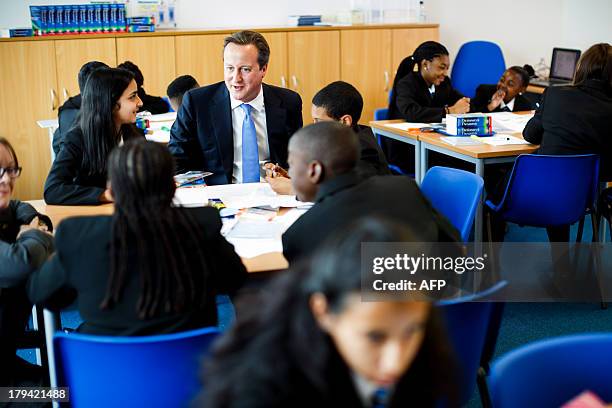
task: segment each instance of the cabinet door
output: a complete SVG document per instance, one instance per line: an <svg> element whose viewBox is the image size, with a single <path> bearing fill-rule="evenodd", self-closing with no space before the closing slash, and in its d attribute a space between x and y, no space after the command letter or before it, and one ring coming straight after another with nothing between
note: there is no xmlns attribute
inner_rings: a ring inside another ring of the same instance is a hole
<svg viewBox="0 0 612 408"><path fill-rule="evenodd" d="M268 71L264 80L265 83L286 88L290 86L287 77L287 33L274 32L276 33L263 33L270 47L270 59L268 67Z"/></svg>
<svg viewBox="0 0 612 408"><path fill-rule="evenodd" d="M117 64L115 38L105 38L101 39L55 40L55 49L57 69L57 81L62 105L68 97L76 95L80 93L77 80L79 71L83 64L90 61L99 61L105 63L111 67L115 67Z"/></svg>
<svg viewBox="0 0 612 408"><path fill-rule="evenodd" d="M200 86L209 85L223 80L223 41L226 35L210 34L212 35L194 35L176 36L175 40L176 48L176 72L177 76L184 75L191 75L197 80Z"/></svg>
<svg viewBox="0 0 612 408"><path fill-rule="evenodd" d="M55 54L54 41L26 41L22 42L6 42L0 43L0 111L0 135L6 137L14 147L23 171L16 183L15 196L21 200L42 199L43 186L50 167L50 148L47 129L40 129L35 121L56 118L59 101L57 93Z"/></svg>
<svg viewBox="0 0 612 408"><path fill-rule="evenodd" d="M303 102L303 112L304 124L312 123L311 112L311 104L312 98L316 92L329 83L340 79L340 36L339 31L311 31L307 32L288 32L288 57L289 87L300 94Z"/></svg>
<svg viewBox="0 0 612 408"><path fill-rule="evenodd" d="M394 76L398 66L404 58L411 55L418 46L422 43L430 40L439 41L439 34L437 26L430 28L419 28L397 29L392 30L393 32L393 46L392 63Z"/></svg>
<svg viewBox="0 0 612 408"><path fill-rule="evenodd" d="M158 96L162 96L166 95L167 85L176 78L174 36L164 36L161 37L116 38L117 52L117 62L121 63L127 60L131 61L137 65L143 73L144 79L144 88L149 95Z"/></svg>
<svg viewBox="0 0 612 408"><path fill-rule="evenodd" d="M373 119L374 109L388 107L388 95L392 73L391 62L391 30L381 29L365 30L346 30L341 32L341 74L342 80L354 85L360 92L364 100L364 105L360 122L366 124Z"/></svg>

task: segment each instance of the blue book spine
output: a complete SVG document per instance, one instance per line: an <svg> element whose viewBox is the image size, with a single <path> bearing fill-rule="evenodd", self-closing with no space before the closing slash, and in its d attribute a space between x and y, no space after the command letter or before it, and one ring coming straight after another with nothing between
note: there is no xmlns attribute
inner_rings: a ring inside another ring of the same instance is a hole
<svg viewBox="0 0 612 408"><path fill-rule="evenodd" d="M65 30L65 7L61 5L55 6L56 8L56 34L64 34Z"/></svg>
<svg viewBox="0 0 612 408"><path fill-rule="evenodd" d="M88 28L87 21L87 12L88 10L87 5L78 5L78 32L81 33L87 33Z"/></svg>
<svg viewBox="0 0 612 408"><path fill-rule="evenodd" d="M93 32L98 33L103 32L102 11L102 5L100 4L95 4L94 7L94 17Z"/></svg>
<svg viewBox="0 0 612 408"><path fill-rule="evenodd" d="M132 33L145 32L155 32L155 25L151 24L147 24L145 25L129 25L128 27L128 31Z"/></svg>
<svg viewBox="0 0 612 408"><path fill-rule="evenodd" d="M109 17L110 21L110 28L111 32L115 32L119 31L118 22L118 5L116 4L111 4L110 7L110 13Z"/></svg>
<svg viewBox="0 0 612 408"><path fill-rule="evenodd" d="M43 35L44 33L42 14L42 10L45 6L29 6L32 29L33 29L37 36L39 35ZM46 12L45 15L46 18Z"/></svg>
<svg viewBox="0 0 612 408"><path fill-rule="evenodd" d="M54 6L47 6L47 34L50 35L54 35L56 31L56 7Z"/></svg>
<svg viewBox="0 0 612 408"><path fill-rule="evenodd" d="M70 20L69 27L70 33L75 34L79 32L79 7L75 5L69 6L70 8Z"/></svg>
<svg viewBox="0 0 612 408"><path fill-rule="evenodd" d="M86 6L86 31L84 32L90 33L94 32L95 22L95 12L94 5L89 4L87 5Z"/></svg>
<svg viewBox="0 0 612 408"><path fill-rule="evenodd" d="M102 4L101 8L102 8L101 12L102 22L102 32L106 33L111 32L110 17L110 4Z"/></svg>
<svg viewBox="0 0 612 408"><path fill-rule="evenodd" d="M126 13L125 4L118 4L117 24L119 33L120 32L127 32Z"/></svg>
<svg viewBox="0 0 612 408"><path fill-rule="evenodd" d="M155 24L155 17L129 17L131 18L127 18L127 24L130 25L146 25Z"/></svg>

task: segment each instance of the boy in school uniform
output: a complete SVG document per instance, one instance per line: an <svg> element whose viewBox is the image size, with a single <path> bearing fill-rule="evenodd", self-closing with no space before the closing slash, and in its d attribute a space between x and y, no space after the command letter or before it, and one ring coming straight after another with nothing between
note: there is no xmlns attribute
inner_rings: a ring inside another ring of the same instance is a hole
<svg viewBox="0 0 612 408"><path fill-rule="evenodd" d="M173 80L167 87L167 95L171 106L174 111L178 112L182 104L182 101L185 93L192 89L195 89L200 87L197 81L193 76L189 75L182 75Z"/></svg>

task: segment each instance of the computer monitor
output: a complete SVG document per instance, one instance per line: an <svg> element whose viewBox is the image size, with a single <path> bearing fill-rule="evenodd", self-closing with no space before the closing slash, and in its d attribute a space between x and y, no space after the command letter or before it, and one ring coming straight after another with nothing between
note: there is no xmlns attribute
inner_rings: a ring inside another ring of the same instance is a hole
<svg viewBox="0 0 612 408"><path fill-rule="evenodd" d="M549 78L552 79L557 79L571 81L573 80L577 63L581 54L580 50L557 48L553 48L551 67Z"/></svg>

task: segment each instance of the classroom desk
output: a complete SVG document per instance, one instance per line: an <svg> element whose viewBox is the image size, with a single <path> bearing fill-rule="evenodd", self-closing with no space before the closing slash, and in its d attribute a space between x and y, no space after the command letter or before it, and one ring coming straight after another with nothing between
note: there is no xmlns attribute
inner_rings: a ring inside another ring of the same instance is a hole
<svg viewBox="0 0 612 408"><path fill-rule="evenodd" d="M370 126L375 129L375 133L387 135L392 134L395 140L405 141L419 147L419 151L415 155L415 176L417 183L421 182L428 168L428 151L435 151L448 156L453 157L475 164L475 173L484 178L484 166L488 164L514 162L517 155L536 152L538 145L520 145L498 146L484 145L468 146L454 146L444 142L440 139L443 135L436 133L410 132L387 126L391 123L400 123L404 120L386 120L370 122ZM484 194L478 206L474 224L474 242L482 242L482 207L484 203ZM512 133L517 137L522 138L521 133ZM418 143L411 142L416 138Z"/></svg>
<svg viewBox="0 0 612 408"><path fill-rule="evenodd" d="M543 94L547 87L540 86L536 85L528 85L526 89L526 92L528 92L536 94Z"/></svg>
<svg viewBox="0 0 612 408"><path fill-rule="evenodd" d="M55 228L64 219L69 217L76 216L101 215L109 215L113 213L113 204L106 204L94 206L72 206L48 205L42 200L28 201L37 211L50 217ZM242 258L242 261L249 273L268 272L283 270L288 268L288 263L281 252L273 252L260 255L250 258Z"/></svg>
<svg viewBox="0 0 612 408"><path fill-rule="evenodd" d="M412 144L415 148L415 179L419 185L423 175L420 172L420 141L418 137L420 132L407 131L387 126L390 124L406 122L401 119L394 119L390 120L371 121L369 124L375 135L379 135L393 139L402 142Z"/></svg>

